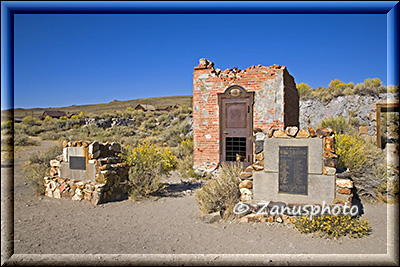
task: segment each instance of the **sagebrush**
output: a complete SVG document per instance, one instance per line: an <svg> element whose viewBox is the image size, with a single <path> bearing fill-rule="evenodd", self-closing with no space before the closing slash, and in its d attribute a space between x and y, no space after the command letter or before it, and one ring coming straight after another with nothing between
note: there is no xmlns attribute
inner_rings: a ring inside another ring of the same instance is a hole
<svg viewBox="0 0 400 267"><path fill-rule="evenodd" d="M128 146L124 149L122 154L123 160L130 167L129 171L128 190L129 198L133 200L137 200L141 198L160 193L164 191L167 185L162 180L162 175L168 175L171 170L175 168L176 162L176 158L168 148L159 148L152 144L144 140L143 144L139 144L137 147L131 148Z"/></svg>
<svg viewBox="0 0 400 267"><path fill-rule="evenodd" d="M195 190L195 199L200 209L204 214L218 211L222 213L224 219L228 219L234 217L233 208L240 200L240 192L239 188L240 178L240 174L242 170L241 165L233 163L229 164L222 163L219 170L219 174L215 178L210 180L199 189Z"/></svg>
<svg viewBox="0 0 400 267"><path fill-rule="evenodd" d="M44 195L45 191L44 182L44 177L49 175L50 167L50 161L58 156L62 155L62 145L60 144L49 148L43 152L39 152L31 156L26 164L24 168L25 173L29 183L33 188L38 196Z"/></svg>

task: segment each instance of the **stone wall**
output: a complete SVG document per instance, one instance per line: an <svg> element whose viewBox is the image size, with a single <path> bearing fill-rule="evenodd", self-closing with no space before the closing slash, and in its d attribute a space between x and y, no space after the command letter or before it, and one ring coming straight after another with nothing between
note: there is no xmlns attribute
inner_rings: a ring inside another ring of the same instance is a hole
<svg viewBox="0 0 400 267"><path fill-rule="evenodd" d="M126 184L129 170L125 163L121 163L121 159L119 155L121 147L118 143L100 143L96 141L91 143L79 141L75 142L70 142L64 141L63 146L63 159L59 161L55 159L50 161L51 168L49 177L44 177L45 191L45 195L49 197L60 198L65 198L79 201L84 199L95 205L106 202L118 200L125 198L127 194L127 188ZM75 156L80 158L85 161L85 166L80 169L75 169L71 164L71 157Z"/></svg>
<svg viewBox="0 0 400 267"><path fill-rule="evenodd" d="M193 122L194 156L194 167L198 167L206 165L212 169L219 164L219 118L218 93L223 93L229 86L236 85L243 87L248 92L254 91L253 122L253 127L267 130L274 126L282 127L294 125L298 126L298 118L299 114L298 107L298 95L293 78L288 72L285 66L273 65L268 67L259 65L249 67L243 70L237 68L222 70L214 67L214 63L205 59L200 59L199 65L194 68L193 77Z"/></svg>

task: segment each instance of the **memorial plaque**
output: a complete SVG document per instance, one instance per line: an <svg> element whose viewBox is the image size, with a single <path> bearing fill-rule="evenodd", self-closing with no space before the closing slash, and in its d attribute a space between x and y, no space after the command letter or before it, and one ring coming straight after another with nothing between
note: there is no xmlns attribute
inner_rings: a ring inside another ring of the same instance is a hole
<svg viewBox="0 0 400 267"><path fill-rule="evenodd" d="M86 170L86 159L85 157L71 156L69 158L69 168L72 169L82 170Z"/></svg>
<svg viewBox="0 0 400 267"><path fill-rule="evenodd" d="M290 146L279 146L279 193L301 194L306 195L308 194L308 147Z"/></svg>

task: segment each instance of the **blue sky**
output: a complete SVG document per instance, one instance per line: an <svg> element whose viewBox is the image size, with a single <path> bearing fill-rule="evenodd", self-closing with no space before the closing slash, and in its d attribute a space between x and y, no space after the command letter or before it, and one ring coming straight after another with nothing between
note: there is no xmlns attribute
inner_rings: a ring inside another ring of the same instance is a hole
<svg viewBox="0 0 400 267"><path fill-rule="evenodd" d="M236 67L243 69L252 65L285 65L298 83L305 82L315 88L328 85L330 81L337 78L345 82L360 83L365 79L378 77L386 85L386 14L314 14L306 15L290 14L286 15L272 14L208 14L65 14L15 14L14 19L14 69L15 73L14 108L53 107L87 104L105 103L115 100L128 100L137 98L192 94L192 73L200 58L206 58L214 62L216 68L224 69Z"/></svg>

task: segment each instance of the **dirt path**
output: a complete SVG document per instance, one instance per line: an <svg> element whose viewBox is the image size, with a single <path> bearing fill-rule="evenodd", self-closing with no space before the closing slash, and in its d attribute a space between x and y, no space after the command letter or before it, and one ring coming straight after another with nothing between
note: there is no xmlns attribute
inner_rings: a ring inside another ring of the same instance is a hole
<svg viewBox="0 0 400 267"><path fill-rule="evenodd" d="M387 236L387 209L395 207L382 204L365 204L365 217L369 219L373 230L370 236L359 239L341 238L337 240L324 239L301 234L290 226L281 225L257 224L222 223L207 224L201 221L199 212L192 193L182 193L188 188L176 186L183 192L172 197L162 197L155 201L147 201L135 202L128 200L94 206L86 202L77 202L69 200L36 197L33 191L26 182L21 166L28 158L30 153L45 150L55 142L46 141L39 147L32 147L16 153L14 173L14 254L270 254L385 254L398 244L398 235L389 230L389 240ZM2 168L2 182L7 170L7 168ZM338 257L336 261L346 261L347 257Z"/></svg>

